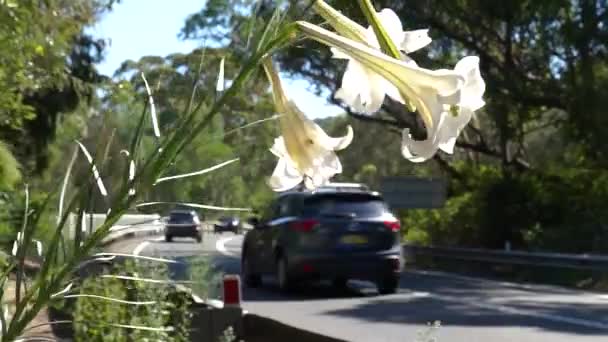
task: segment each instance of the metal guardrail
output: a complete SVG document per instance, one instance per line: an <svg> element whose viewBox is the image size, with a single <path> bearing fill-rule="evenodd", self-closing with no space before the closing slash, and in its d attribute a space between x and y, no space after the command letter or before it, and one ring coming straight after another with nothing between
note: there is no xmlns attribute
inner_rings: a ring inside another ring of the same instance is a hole
<svg viewBox="0 0 608 342"><path fill-rule="evenodd" d="M584 270L589 270L608 271L608 256L588 254L575 254L543 253L519 251L510 251L445 247L427 247L412 245L403 245L403 249L406 260L415 260L416 256L427 256L439 258L462 260L501 264L508 264L564 268Z"/></svg>

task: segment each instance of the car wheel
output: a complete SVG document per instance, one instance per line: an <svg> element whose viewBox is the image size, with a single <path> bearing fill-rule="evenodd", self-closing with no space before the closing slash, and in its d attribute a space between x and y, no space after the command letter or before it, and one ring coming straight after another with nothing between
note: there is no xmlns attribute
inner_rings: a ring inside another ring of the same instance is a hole
<svg viewBox="0 0 608 342"><path fill-rule="evenodd" d="M377 284L378 288L378 292L383 295L388 294L392 294L396 293L399 283L399 276L395 275L389 275L384 278Z"/></svg>
<svg viewBox="0 0 608 342"><path fill-rule="evenodd" d="M167 242L171 242L172 240L172 236L168 235L165 235L165 241Z"/></svg>
<svg viewBox="0 0 608 342"><path fill-rule="evenodd" d="M277 257L276 266L276 273L277 283L280 290L284 292L291 292L293 289L293 281L288 273L288 267L287 258L281 255Z"/></svg>
<svg viewBox="0 0 608 342"><path fill-rule="evenodd" d="M244 282L247 287L254 288L261 286L261 276L258 274L253 272L251 268L250 257L245 253L242 259L241 268L241 272Z"/></svg>

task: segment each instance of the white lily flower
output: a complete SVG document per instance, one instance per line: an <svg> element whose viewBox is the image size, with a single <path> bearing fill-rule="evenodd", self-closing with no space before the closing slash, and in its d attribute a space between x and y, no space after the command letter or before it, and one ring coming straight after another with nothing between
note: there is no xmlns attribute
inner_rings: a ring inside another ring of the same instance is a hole
<svg viewBox="0 0 608 342"><path fill-rule="evenodd" d="M304 115L297 107L294 102L287 97L282 86L280 78L269 58L264 63L264 69L271 85L276 111L281 114L279 120L282 136L276 138L275 142L270 151L280 159L268 183L274 191L283 191L291 189L304 181L307 188L315 188L328 182L331 177L342 172L342 166L335 152L345 148L350 144L353 138L352 126L348 126L347 133L344 137L338 138L329 137L322 128Z"/></svg>
<svg viewBox="0 0 608 342"><path fill-rule="evenodd" d="M408 129L403 130L402 151L404 157L413 162L422 162L430 158L440 149L452 155L457 137L471 119L474 112L484 106L485 102L482 98L485 91L485 83L480 73L479 66L479 58L474 56L462 58L453 69L465 79L465 83L456 96L444 97L434 97L424 93L425 101L431 105L434 124L430 129L427 125L427 139L422 141L413 140Z"/></svg>
<svg viewBox="0 0 608 342"><path fill-rule="evenodd" d="M432 128L435 123L433 119L434 103L440 99L448 99L459 98L459 92L465 81L464 77L457 71L444 69L436 70L423 69L413 63L393 58L370 46L344 37L307 22L297 22L299 29L312 38L326 45L336 48L349 55L351 59L356 60L362 67L375 73L381 78L389 82L396 87L397 94L403 94L418 111L427 127ZM348 80L361 86L367 81L359 79ZM383 92L387 88L382 88L379 92Z"/></svg>
<svg viewBox="0 0 608 342"><path fill-rule="evenodd" d="M332 48L334 58L349 60L342 80L341 87L336 93L336 98L342 101L356 111L361 113L372 114L380 109L386 95L401 103L405 103L397 87L372 69L367 67L355 58L337 48ZM371 26L366 29L330 6L321 0L317 0L314 5L316 11L333 26L338 33L345 37L366 45L377 50L381 50L376 34ZM427 28L413 31L403 31L401 20L393 10L386 8L377 13L377 17L392 41L404 53L411 53L427 45L432 41L428 34ZM407 55L403 54L401 58L407 62L416 65Z"/></svg>

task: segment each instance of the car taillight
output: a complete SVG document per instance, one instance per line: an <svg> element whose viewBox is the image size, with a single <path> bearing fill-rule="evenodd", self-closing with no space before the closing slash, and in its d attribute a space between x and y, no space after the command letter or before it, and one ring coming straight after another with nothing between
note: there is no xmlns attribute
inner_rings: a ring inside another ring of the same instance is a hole
<svg viewBox="0 0 608 342"><path fill-rule="evenodd" d="M309 232L315 227L319 224L319 221L312 219L308 219L310 220L295 221L290 224L290 228L293 230L304 232Z"/></svg>
<svg viewBox="0 0 608 342"><path fill-rule="evenodd" d="M394 232L398 232L400 229L400 222L398 221L384 221L384 225L392 231Z"/></svg>

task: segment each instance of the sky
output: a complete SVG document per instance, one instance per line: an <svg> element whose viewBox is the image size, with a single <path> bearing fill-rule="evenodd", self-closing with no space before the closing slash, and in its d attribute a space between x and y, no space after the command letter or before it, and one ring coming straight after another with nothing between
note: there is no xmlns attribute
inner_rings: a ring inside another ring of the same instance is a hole
<svg viewBox="0 0 608 342"><path fill-rule="evenodd" d="M105 15L102 19L92 30L97 37L109 39L110 43L105 54L105 60L98 65L99 72L111 76L124 60L131 59L136 60L143 56L150 55L164 56L177 52L187 53L199 46L197 41L180 41L177 36L187 16L200 10L204 4L204 0L123 0L120 4L116 5L113 11ZM310 84L303 79L285 79L285 87L288 94L303 112L313 119L336 115L344 112L339 107L327 104L326 93L320 97L306 89Z"/></svg>

